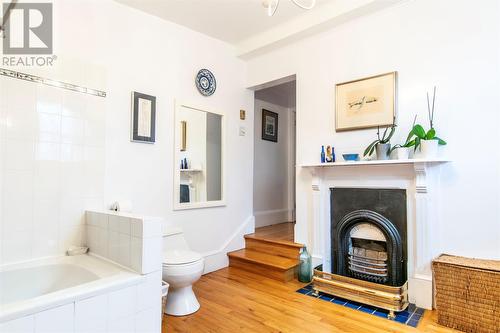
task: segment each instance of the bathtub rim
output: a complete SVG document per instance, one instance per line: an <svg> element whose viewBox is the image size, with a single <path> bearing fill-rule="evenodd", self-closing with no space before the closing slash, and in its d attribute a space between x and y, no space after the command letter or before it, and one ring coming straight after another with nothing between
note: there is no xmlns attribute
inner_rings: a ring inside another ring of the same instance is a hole
<svg viewBox="0 0 500 333"><path fill-rule="evenodd" d="M78 257L85 258L85 261L94 261L107 266L115 273L108 276L103 276L89 269L89 271L98 275L98 279L72 287L63 289L26 300L10 303L6 305L0 305L0 324L61 306L118 290L131 286L139 284L146 280L145 276L126 268L111 261L90 253L80 256L69 257L65 256L48 257L0 266L0 272L10 270L15 270L16 267L21 268L44 266L39 262L52 262L63 261L68 258L78 261Z"/></svg>

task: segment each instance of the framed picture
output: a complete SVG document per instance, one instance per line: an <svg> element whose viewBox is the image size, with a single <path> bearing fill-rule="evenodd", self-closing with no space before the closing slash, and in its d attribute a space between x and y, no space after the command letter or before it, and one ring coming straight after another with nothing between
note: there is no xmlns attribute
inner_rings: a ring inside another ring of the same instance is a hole
<svg viewBox="0 0 500 333"><path fill-rule="evenodd" d="M336 84L336 131L343 131L377 127L378 126L390 126L393 122L395 116L396 96L397 72L389 73L347 82Z"/></svg>
<svg viewBox="0 0 500 333"><path fill-rule="evenodd" d="M187 141L187 122L185 121L181 121L181 143L180 151L186 151Z"/></svg>
<svg viewBox="0 0 500 333"><path fill-rule="evenodd" d="M136 92L132 92L132 120L131 141L135 142L150 143L155 143L156 107L156 97Z"/></svg>
<svg viewBox="0 0 500 333"><path fill-rule="evenodd" d="M262 139L267 141L278 142L278 114L274 112L268 110L262 109Z"/></svg>

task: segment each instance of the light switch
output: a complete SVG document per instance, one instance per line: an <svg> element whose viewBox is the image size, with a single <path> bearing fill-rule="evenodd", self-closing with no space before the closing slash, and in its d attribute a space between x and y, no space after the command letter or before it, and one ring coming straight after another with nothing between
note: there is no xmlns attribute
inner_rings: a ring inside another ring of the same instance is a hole
<svg viewBox="0 0 500 333"><path fill-rule="evenodd" d="M246 128L242 126L240 126L239 129L239 136L245 136L246 134Z"/></svg>

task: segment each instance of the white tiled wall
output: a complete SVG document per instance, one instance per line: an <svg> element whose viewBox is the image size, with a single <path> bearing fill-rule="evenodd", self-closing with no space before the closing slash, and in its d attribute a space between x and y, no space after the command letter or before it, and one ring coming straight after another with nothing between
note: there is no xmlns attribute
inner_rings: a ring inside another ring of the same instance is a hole
<svg viewBox="0 0 500 333"><path fill-rule="evenodd" d="M1 324L0 325L0 333L29 333L47 332L54 333L58 332L65 333L96 333L100 332L119 333L126 332L149 333L159 333L161 329L161 300L160 296L161 290L161 271L146 275L140 284L131 286L105 294L92 297L44 311L35 314Z"/></svg>
<svg viewBox="0 0 500 333"><path fill-rule="evenodd" d="M82 242L84 215L85 209L103 209L105 125L105 99L102 98L10 78L0 77L0 242L0 264L46 256L62 254L71 245L78 245Z"/></svg>
<svg viewBox="0 0 500 333"><path fill-rule="evenodd" d="M109 212L87 211L86 216L86 236L85 245L88 246L91 252L130 268L139 273L146 274L161 270L162 236L162 224L160 219Z"/></svg>

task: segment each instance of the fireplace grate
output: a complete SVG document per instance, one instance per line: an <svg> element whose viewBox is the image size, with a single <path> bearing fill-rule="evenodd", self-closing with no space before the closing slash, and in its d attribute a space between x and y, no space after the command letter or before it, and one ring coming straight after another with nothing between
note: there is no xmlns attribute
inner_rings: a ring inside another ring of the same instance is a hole
<svg viewBox="0 0 500 333"><path fill-rule="evenodd" d="M351 276L360 279L372 282L385 284L388 280L387 252L382 250L380 251L372 250L362 247L351 247L348 253L347 257L348 269Z"/></svg>

